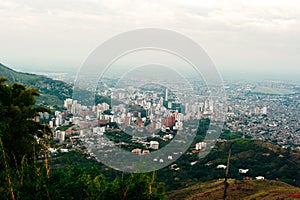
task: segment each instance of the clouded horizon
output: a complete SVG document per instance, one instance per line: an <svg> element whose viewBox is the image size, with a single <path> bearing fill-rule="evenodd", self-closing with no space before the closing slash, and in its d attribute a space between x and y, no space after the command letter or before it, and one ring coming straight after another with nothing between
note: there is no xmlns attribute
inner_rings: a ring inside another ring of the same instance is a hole
<svg viewBox="0 0 300 200"><path fill-rule="evenodd" d="M230 1L210 0L193 1L189 0L159 1L123 0L116 1L78 0L57 0L47 1L33 0L29 1L13 0L0 0L0 23L2 28L0 34L0 41L3 48L0 48L1 58L0 62L13 68L78 69L91 52L104 41L120 33L134 29L149 27L170 29L181 33L189 37L201 45L216 64L220 71L245 73L251 71L262 73L271 72L277 74L300 74L299 64L300 40L300 2L296 0L246 0L240 1L234 0Z"/></svg>

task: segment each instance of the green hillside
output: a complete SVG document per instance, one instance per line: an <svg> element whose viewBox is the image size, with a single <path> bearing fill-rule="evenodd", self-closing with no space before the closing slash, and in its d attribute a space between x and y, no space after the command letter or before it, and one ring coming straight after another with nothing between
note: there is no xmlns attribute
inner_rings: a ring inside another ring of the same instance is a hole
<svg viewBox="0 0 300 200"><path fill-rule="evenodd" d="M0 63L0 76L4 76L8 79L8 83L14 82L18 82L24 84L25 84L38 89L41 95L41 96L37 98L37 103L42 103L46 105L62 105L64 99L68 98L72 96L72 85L66 83L62 81L53 80L53 79L40 75L38 75L27 73L18 72L7 67Z"/></svg>
<svg viewBox="0 0 300 200"><path fill-rule="evenodd" d="M241 181L230 179L229 184L227 191L227 200L235 200L242 199L246 200L255 199L257 200L262 199L267 199L271 200L276 199L294 199L299 198L300 192L300 188L295 187L280 181L268 180L249 180ZM219 180L217 181L212 181L198 184L182 189L168 192L168 196L167 199L172 200L180 199L193 200L199 199L204 200L223 199L224 185L223 180Z"/></svg>
<svg viewBox="0 0 300 200"><path fill-rule="evenodd" d="M217 166L222 164L226 166L229 146L232 144L232 152L230 164L229 177L239 180L243 180L246 176L254 178L257 176L263 176L269 180L278 180L300 187L300 156L299 152L286 150L276 145L248 139L234 139L223 143L217 143L215 148L205 158L198 160L198 154L191 154L193 147L176 161L175 160L176 167L180 170L174 170L169 167L162 169L157 172L158 178L161 182L163 179L169 191L190 186L197 183L209 181L224 178L225 173L225 169L217 169ZM246 174L240 174L238 169L250 169ZM198 162L193 165L189 164L196 161Z"/></svg>

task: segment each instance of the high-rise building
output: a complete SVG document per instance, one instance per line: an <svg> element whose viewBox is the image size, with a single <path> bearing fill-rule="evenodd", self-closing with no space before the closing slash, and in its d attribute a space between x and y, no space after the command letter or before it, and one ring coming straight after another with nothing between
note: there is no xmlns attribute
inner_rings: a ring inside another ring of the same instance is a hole
<svg viewBox="0 0 300 200"><path fill-rule="evenodd" d="M125 124L123 125L128 126L130 125L130 116L126 116L125 119Z"/></svg>
<svg viewBox="0 0 300 200"><path fill-rule="evenodd" d="M261 114L265 114L266 116L267 112L267 107L263 107L261 110Z"/></svg>
<svg viewBox="0 0 300 200"><path fill-rule="evenodd" d="M72 104L73 100L71 98L67 98L64 102L64 107L69 111L71 111Z"/></svg>
<svg viewBox="0 0 300 200"><path fill-rule="evenodd" d="M200 143L196 143L195 149L198 150L200 150L207 147L207 143L205 142L198 142Z"/></svg>
<svg viewBox="0 0 300 200"><path fill-rule="evenodd" d="M168 101L168 88L166 88L165 93L165 101Z"/></svg>
<svg viewBox="0 0 300 200"><path fill-rule="evenodd" d="M65 141L65 131L61 131L60 134L60 141Z"/></svg>

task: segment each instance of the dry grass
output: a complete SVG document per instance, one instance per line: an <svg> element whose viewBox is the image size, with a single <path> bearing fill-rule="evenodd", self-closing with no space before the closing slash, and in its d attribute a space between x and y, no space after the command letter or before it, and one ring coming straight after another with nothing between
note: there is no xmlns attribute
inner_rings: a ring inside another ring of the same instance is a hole
<svg viewBox="0 0 300 200"><path fill-rule="evenodd" d="M268 199L272 200L277 199L297 199L297 194L300 194L300 188L294 187L288 184L279 181L267 180L262 180L260 181L256 180L238 181L231 179L229 185L227 192L227 200L236 200L240 199L249 200ZM223 199L223 191L224 189L223 180L215 181L204 183L199 184L186 188L169 192L167 199L174 200L178 199L197 200L199 199L204 200Z"/></svg>

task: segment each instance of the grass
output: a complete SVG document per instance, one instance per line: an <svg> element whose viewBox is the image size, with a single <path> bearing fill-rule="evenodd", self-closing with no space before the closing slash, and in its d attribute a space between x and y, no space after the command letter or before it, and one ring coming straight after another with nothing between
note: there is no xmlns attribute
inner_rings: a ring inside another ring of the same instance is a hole
<svg viewBox="0 0 300 200"><path fill-rule="evenodd" d="M268 180L252 180L238 181L233 179L229 179L229 186L227 192L227 200L246 199L244 200L259 199L294 199L294 194L300 194L300 188L295 187L280 181ZM216 180L218 181L213 181L202 183L186 188L169 192L167 199L185 199L190 200L199 199L204 200L219 199L223 199L223 193L224 187L223 180Z"/></svg>
<svg viewBox="0 0 300 200"><path fill-rule="evenodd" d="M194 185L189 187L178 190L170 191L168 194L168 195L167 199L171 200L176 199L187 199L187 197L191 197L195 194L201 193L205 191L208 191L212 189L220 187L223 185L223 181L219 180L220 181L210 181L205 183L199 184Z"/></svg>

